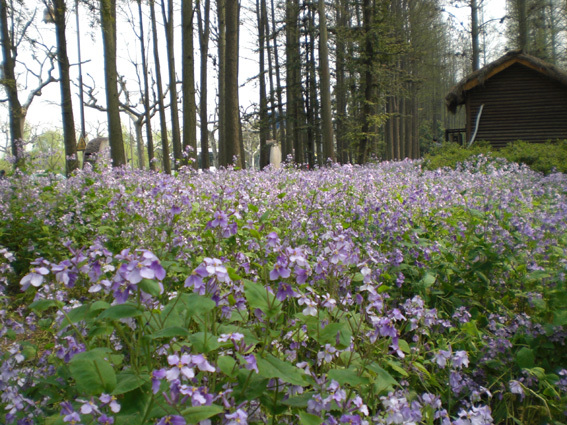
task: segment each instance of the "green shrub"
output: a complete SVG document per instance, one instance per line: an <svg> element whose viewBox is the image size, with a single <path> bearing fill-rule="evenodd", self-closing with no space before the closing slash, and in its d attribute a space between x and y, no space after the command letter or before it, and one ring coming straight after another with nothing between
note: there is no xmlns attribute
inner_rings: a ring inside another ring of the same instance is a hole
<svg viewBox="0 0 567 425"><path fill-rule="evenodd" d="M503 158L509 161L521 164L525 164L535 171L541 172L546 175L555 172L567 173L567 140L542 143L531 143L523 141L518 141L511 143L504 148L499 150L493 150L488 142L479 142L468 148L452 143L445 144L435 149L424 157L424 168L431 170L446 167L455 168L457 164L465 162L475 156L482 155L498 158Z"/></svg>

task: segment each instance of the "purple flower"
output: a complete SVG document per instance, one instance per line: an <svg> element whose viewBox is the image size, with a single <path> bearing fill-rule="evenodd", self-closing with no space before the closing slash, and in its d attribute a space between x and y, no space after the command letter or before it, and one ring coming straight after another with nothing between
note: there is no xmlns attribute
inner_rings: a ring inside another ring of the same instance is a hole
<svg viewBox="0 0 567 425"><path fill-rule="evenodd" d="M510 391L511 393L520 395L521 400L523 400L524 396L524 391L522 386L520 382L516 380L511 380L510 382L509 380L509 385Z"/></svg>
<svg viewBox="0 0 567 425"><path fill-rule="evenodd" d="M280 283L276 295L276 299L280 301L284 301L286 298L290 298L297 297L298 295L292 288L290 284L284 283Z"/></svg>
<svg viewBox="0 0 567 425"><path fill-rule="evenodd" d="M41 266L42 267L34 267L30 269L30 272L21 279L20 284L22 287L23 292L28 289L30 285L35 287L39 287L43 283L44 277L49 274L49 270L45 267Z"/></svg>
<svg viewBox="0 0 567 425"><path fill-rule="evenodd" d="M173 366L171 369L167 370L165 376L168 381L172 381L178 379L180 375L182 375L189 379L193 378L195 375L193 369L189 365L191 362L191 357L189 354L185 354L180 357L176 355L172 355L168 356L167 360L169 365Z"/></svg>
<svg viewBox="0 0 567 425"><path fill-rule="evenodd" d="M156 424L159 425L186 425L186 421L185 420L182 416L176 415L167 415L169 416L162 417L158 423Z"/></svg>
<svg viewBox="0 0 567 425"><path fill-rule="evenodd" d="M165 378L166 374L166 369L163 368L158 370L153 370L151 374L152 390L153 394L157 394L159 390L161 382L162 379Z"/></svg>
<svg viewBox="0 0 567 425"><path fill-rule="evenodd" d="M57 281L62 283L66 286L71 287L73 286L77 278L77 272L70 260L65 260L60 263L56 265L52 265L51 269L53 273L55 273Z"/></svg>
<svg viewBox="0 0 567 425"><path fill-rule="evenodd" d="M187 287L193 287L196 292L199 292L200 288L204 287L203 278L209 276L206 266L202 264L197 267L185 281L184 286Z"/></svg>
<svg viewBox="0 0 567 425"><path fill-rule="evenodd" d="M457 368L468 367L469 363L468 355L466 351L457 351L453 356L452 360L453 366Z"/></svg>
<svg viewBox="0 0 567 425"><path fill-rule="evenodd" d="M121 406L120 405L117 401L116 397L108 394L103 393L100 397L99 399L104 407L104 405L109 405L110 408L113 413L117 413L121 410Z"/></svg>
<svg viewBox="0 0 567 425"><path fill-rule="evenodd" d="M274 268L270 271L269 276L270 280L276 280L280 278L287 278L291 275L291 271L287 266L287 265L279 261L274 265Z"/></svg>
<svg viewBox="0 0 567 425"><path fill-rule="evenodd" d="M209 275L215 275L220 282L230 282L230 280L226 267L223 266L221 260L214 258L204 258L204 262L206 266L206 270Z"/></svg>
<svg viewBox="0 0 567 425"><path fill-rule="evenodd" d="M114 423L114 418L112 417L107 416L106 414L102 414L98 419L98 422L102 425L113 425Z"/></svg>
<svg viewBox="0 0 567 425"><path fill-rule="evenodd" d="M243 358L246 362L245 367L248 370L253 370L257 373L259 373L256 360L254 354L251 354L243 356Z"/></svg>
<svg viewBox="0 0 567 425"><path fill-rule="evenodd" d="M209 222L208 226L212 228L219 227L223 228L227 226L228 222L228 218L227 214L221 211L216 211L213 215L214 219L213 220Z"/></svg>
<svg viewBox="0 0 567 425"><path fill-rule="evenodd" d="M227 414L226 413L225 418L229 420L226 424L227 425L246 425L248 424L247 420L248 416L246 412L241 409L238 409L237 411L231 414Z"/></svg>
<svg viewBox="0 0 567 425"><path fill-rule="evenodd" d="M217 371L216 370L207 360L204 355L200 354L196 355L191 356L191 360L192 364L202 371L213 372Z"/></svg>
<svg viewBox="0 0 567 425"><path fill-rule="evenodd" d="M445 368L447 364L448 359L451 357L452 351L450 350L441 350L434 356L433 361L436 363L442 368Z"/></svg>

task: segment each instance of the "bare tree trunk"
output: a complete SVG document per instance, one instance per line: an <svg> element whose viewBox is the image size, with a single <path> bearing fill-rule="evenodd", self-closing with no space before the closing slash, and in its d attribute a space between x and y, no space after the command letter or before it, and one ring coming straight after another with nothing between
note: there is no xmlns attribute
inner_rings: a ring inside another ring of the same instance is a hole
<svg viewBox="0 0 567 425"><path fill-rule="evenodd" d="M224 60L226 68L225 71L225 127L225 162L220 164L225 166L232 164L240 168L244 168L244 159L241 154L241 135L239 111L238 80L238 44L239 22L239 5L238 0L226 0L226 47Z"/></svg>
<svg viewBox="0 0 567 425"><path fill-rule="evenodd" d="M525 52L528 52L528 36L527 13L527 4L526 0L517 0L518 14L518 33L519 49Z"/></svg>
<svg viewBox="0 0 567 425"><path fill-rule="evenodd" d="M280 130L281 149L282 153L286 152L286 128L284 118L282 92L282 88L280 74L279 56L278 52L277 35L274 0L271 0L271 7L272 29L273 38L274 56L275 63L276 85L276 90L279 115L276 122L279 124ZM285 160L285 154L283 159Z"/></svg>
<svg viewBox="0 0 567 425"><path fill-rule="evenodd" d="M183 149L188 156L187 160L192 159L191 165L196 169L198 168L197 135L195 88L194 53L193 32L194 26L192 0L182 0L182 71L183 75L182 82L183 100L182 98L183 112ZM206 80L201 79L201 84L206 86ZM208 12L205 20L208 22ZM210 4L208 0L206 4Z"/></svg>
<svg viewBox="0 0 567 425"><path fill-rule="evenodd" d="M362 137L358 149L358 154L357 163L362 164L367 161L368 149L371 139L370 133L371 125L370 121L373 114L373 87L374 83L372 66L373 50L373 7L372 0L363 0L363 25L365 37L364 44L364 95L363 114Z"/></svg>
<svg viewBox="0 0 567 425"><path fill-rule="evenodd" d="M145 121L146 130L147 146L149 165L151 170L155 170L154 151L153 138L151 126L151 116L149 98L150 92L149 88L148 73L149 71L147 63L145 47L145 38L143 23L143 18L141 4L141 0L137 0L139 17L140 33L139 38L141 46L142 64L142 71L144 83L144 90L143 97Z"/></svg>
<svg viewBox="0 0 567 425"><path fill-rule="evenodd" d="M4 58L3 67L2 83L7 94L10 113L9 114L12 156L15 158L14 167L16 169L24 166L24 159L22 155L23 131L23 124L26 117L19 100L16 80L15 75L15 62L12 56L12 42L8 28L7 7L6 0L0 0L0 23L1 27L0 31L3 57Z"/></svg>
<svg viewBox="0 0 567 425"><path fill-rule="evenodd" d="M69 62L67 52L65 20L66 5L64 0L53 0L53 9L55 21L57 45L57 54L59 66L60 78L61 106L65 155L66 158L65 163L66 175L70 176L73 171L79 168L79 161L77 155L75 130L70 82Z"/></svg>
<svg viewBox="0 0 567 425"><path fill-rule="evenodd" d="M287 101L286 116L286 143L282 152L282 156L286 157L294 151L294 158L296 162L300 162L298 148L300 146L298 126L300 95L300 81L298 77L298 70L300 66L299 51L299 37L298 22L299 8L297 0L286 0L286 97Z"/></svg>
<svg viewBox="0 0 567 425"><path fill-rule="evenodd" d="M478 8L478 4L477 0L471 0L470 6L471 8L471 26L472 48L472 67L473 71L479 70L480 65L480 58L479 35Z"/></svg>
<svg viewBox="0 0 567 425"><path fill-rule="evenodd" d="M165 26L166 44L169 79L170 108L171 116L171 123L172 141L174 157L174 168L177 169L183 162L181 143L178 106L177 81L175 70L174 40L173 23L173 0L167 0L168 4L166 13L165 0L161 0L161 8Z"/></svg>
<svg viewBox="0 0 567 425"><path fill-rule="evenodd" d="M219 113L218 122L219 120L218 129L218 148L219 146L218 161L219 165L223 165L228 163L228 160L226 150L226 135L225 131L226 109L225 101L226 95L225 83L226 65L225 61L226 41L226 0L217 0L218 32L218 38L217 42L218 46L219 68L218 77L218 107Z"/></svg>
<svg viewBox="0 0 567 425"><path fill-rule="evenodd" d="M161 77L159 54L155 8L154 0L149 0L152 26L153 49L156 73L156 80L159 110L161 136L162 152L164 172L171 175L171 168L167 129L164 105L164 100Z"/></svg>
<svg viewBox="0 0 567 425"><path fill-rule="evenodd" d="M210 0L205 0L204 11L204 20L201 14L201 7L199 0L197 2L199 32L201 68L200 77L201 81L200 102L200 119L201 123L200 132L202 167L206 170L210 169L209 153L209 146L208 139L209 135L208 126L208 111L207 107L208 85L208 49L210 29L210 21L209 17L210 9Z"/></svg>
<svg viewBox="0 0 567 425"><path fill-rule="evenodd" d="M339 0L336 11L337 30L336 39L336 68L335 72L336 76L336 104L337 109L336 113L337 129L336 135L337 143L337 160L341 163L348 162L347 155L346 125L347 99L347 89L345 79L345 64L346 44L344 40L345 34L347 30L347 5L345 0Z"/></svg>
<svg viewBox="0 0 567 425"><path fill-rule="evenodd" d="M269 148L266 143L269 130L267 100L265 76L265 27L266 27L264 19L266 14L265 11L265 0L256 0L259 35L259 80L260 130L260 158L259 165L261 170L269 164Z"/></svg>
<svg viewBox="0 0 567 425"><path fill-rule="evenodd" d="M319 42L320 78L321 106L321 123L322 131L323 161L329 160L336 161L334 146L333 124L332 119L330 84L329 56L328 47L328 40L324 0L319 0L319 18L320 38Z"/></svg>
<svg viewBox="0 0 567 425"><path fill-rule="evenodd" d="M120 117L118 89L117 86L116 47L116 0L101 0L101 22L103 37L103 41L105 68L105 79L107 106L109 141L112 163L113 167L119 167L125 165L126 161Z"/></svg>

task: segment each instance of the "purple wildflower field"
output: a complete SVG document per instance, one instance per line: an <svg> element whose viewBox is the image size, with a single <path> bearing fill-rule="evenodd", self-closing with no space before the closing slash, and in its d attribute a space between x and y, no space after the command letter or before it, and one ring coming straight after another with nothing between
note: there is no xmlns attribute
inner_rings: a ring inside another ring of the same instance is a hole
<svg viewBox="0 0 567 425"><path fill-rule="evenodd" d="M424 171L418 162L407 161L361 166L333 166L308 172L289 164L280 170L256 171L222 170L205 174L182 169L176 176L122 169L85 170L64 181L22 175L0 180L0 364L0 422L8 424L328 424L434 424L453 425L567 423L567 175L556 173L545 177L522 166L479 156L455 170Z"/></svg>

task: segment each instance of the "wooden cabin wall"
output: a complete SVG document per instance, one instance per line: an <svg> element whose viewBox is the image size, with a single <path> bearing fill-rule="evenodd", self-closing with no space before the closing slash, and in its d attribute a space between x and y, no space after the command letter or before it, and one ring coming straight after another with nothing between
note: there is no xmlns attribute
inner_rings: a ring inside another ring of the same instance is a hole
<svg viewBox="0 0 567 425"><path fill-rule="evenodd" d="M474 131L477 115L481 104L485 105L483 110L477 135L475 140L486 140L491 142L494 147L504 147L507 143L518 140L533 142L542 142L558 139L567 139L567 87L526 66L516 63L487 80L484 85L480 85L470 90L467 94L467 140Z"/></svg>

